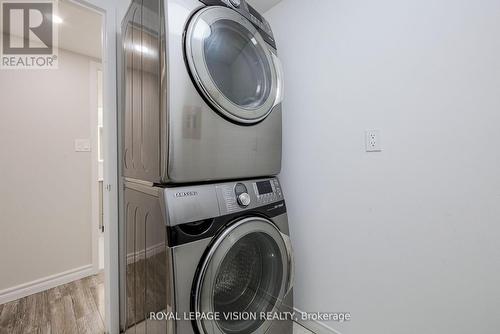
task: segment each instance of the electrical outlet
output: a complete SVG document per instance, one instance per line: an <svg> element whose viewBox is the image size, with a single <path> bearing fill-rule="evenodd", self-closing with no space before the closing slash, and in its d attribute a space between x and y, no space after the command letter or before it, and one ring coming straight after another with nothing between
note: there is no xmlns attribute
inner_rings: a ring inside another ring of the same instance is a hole
<svg viewBox="0 0 500 334"><path fill-rule="evenodd" d="M380 130L366 130L365 135L366 148L366 152L380 152L382 151L381 140L381 134Z"/></svg>

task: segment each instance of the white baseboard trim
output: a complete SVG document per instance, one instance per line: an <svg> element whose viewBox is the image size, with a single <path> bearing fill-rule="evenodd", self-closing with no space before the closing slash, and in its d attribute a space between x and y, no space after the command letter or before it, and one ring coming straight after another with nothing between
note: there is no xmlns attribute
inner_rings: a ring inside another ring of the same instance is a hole
<svg viewBox="0 0 500 334"><path fill-rule="evenodd" d="M303 327L312 332L316 334L341 334L340 332L336 330L321 322L312 320L302 320L300 317L295 321ZM304 313L304 312L298 309L299 308L294 308L295 313Z"/></svg>
<svg viewBox="0 0 500 334"><path fill-rule="evenodd" d="M160 243L155 245L151 246L144 250L144 249L136 253L133 253L127 254L126 258L127 264L131 264L140 260L143 260L158 254L165 250L165 243ZM135 259L134 257L135 254Z"/></svg>
<svg viewBox="0 0 500 334"><path fill-rule="evenodd" d="M37 293L77 280L96 274L92 264L84 266L60 273L42 278L33 281L9 288L0 291L0 304L6 303Z"/></svg>

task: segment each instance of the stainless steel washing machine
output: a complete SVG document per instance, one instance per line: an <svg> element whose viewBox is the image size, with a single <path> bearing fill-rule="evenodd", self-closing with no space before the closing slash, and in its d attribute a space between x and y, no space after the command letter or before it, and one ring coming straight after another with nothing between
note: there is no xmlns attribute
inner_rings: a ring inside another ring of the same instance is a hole
<svg viewBox="0 0 500 334"><path fill-rule="evenodd" d="M123 138L123 168L125 177L157 183L190 183L204 181L223 180L277 175L281 170L283 76L272 31L267 21L254 9L243 0L137 0L132 3L122 24L122 70L120 84Z"/></svg>
<svg viewBox="0 0 500 334"><path fill-rule="evenodd" d="M121 317L122 329L128 333L207 334L292 334L292 319L285 314L293 310L293 254L290 242L286 208L279 181L275 177L248 181L193 186L161 188L135 183L126 183L125 194L126 218L126 242L122 259Z"/></svg>

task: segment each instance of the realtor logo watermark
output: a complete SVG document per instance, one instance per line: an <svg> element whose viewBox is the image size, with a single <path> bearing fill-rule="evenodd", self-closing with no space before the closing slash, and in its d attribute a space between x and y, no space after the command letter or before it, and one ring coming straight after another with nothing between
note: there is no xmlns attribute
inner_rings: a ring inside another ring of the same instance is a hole
<svg viewBox="0 0 500 334"><path fill-rule="evenodd" d="M2 1L1 6L2 32L0 69L56 69L58 66L57 27L53 20L57 6L56 1L34 1L30 2L20 1Z"/></svg>

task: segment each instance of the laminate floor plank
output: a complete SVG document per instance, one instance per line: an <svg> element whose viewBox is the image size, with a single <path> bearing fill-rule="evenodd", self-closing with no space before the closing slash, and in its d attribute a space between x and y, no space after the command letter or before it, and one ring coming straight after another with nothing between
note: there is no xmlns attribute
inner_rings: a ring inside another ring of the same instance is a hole
<svg viewBox="0 0 500 334"><path fill-rule="evenodd" d="M75 282L71 282L57 287L55 289L56 299L62 298L66 296L71 296L71 295L75 288Z"/></svg>
<svg viewBox="0 0 500 334"><path fill-rule="evenodd" d="M101 334L105 332L103 323L100 319L101 317L97 311L89 314L81 318L77 319L77 326L79 334Z"/></svg>
<svg viewBox="0 0 500 334"><path fill-rule="evenodd" d="M296 334L314 334L314 333L305 328L299 324L294 322L293 327L293 333Z"/></svg>
<svg viewBox="0 0 500 334"><path fill-rule="evenodd" d="M36 298L35 319L36 326L39 328L45 328L48 323L50 323L50 305L48 297L48 295L45 291L41 293L35 294Z"/></svg>
<svg viewBox="0 0 500 334"><path fill-rule="evenodd" d="M36 295L30 295L30 296L20 299L18 305L17 312L14 323L13 328L13 333L28 333L33 332L36 328L35 318L36 302Z"/></svg>
<svg viewBox="0 0 500 334"><path fill-rule="evenodd" d="M92 295L94 302L97 307L99 315L102 321L104 322L104 283L100 283L97 285L89 288Z"/></svg>
<svg viewBox="0 0 500 334"><path fill-rule="evenodd" d="M44 292L48 295L47 296L48 300L51 304L62 297L62 295L59 289L59 287L55 287Z"/></svg>
<svg viewBox="0 0 500 334"><path fill-rule="evenodd" d="M95 305L94 300L90 291L81 280L74 283L74 288L71 294L75 316L77 320L78 319L82 318L88 315L93 313L98 312L97 306Z"/></svg>
<svg viewBox="0 0 500 334"><path fill-rule="evenodd" d="M88 288L94 286L98 284L97 281L97 276L96 275L92 276L86 277L80 280L80 283L84 286Z"/></svg>
<svg viewBox="0 0 500 334"><path fill-rule="evenodd" d="M76 320L74 312L72 298L68 294L52 303L51 308L51 329L52 334L74 334L78 333Z"/></svg>
<svg viewBox="0 0 500 334"><path fill-rule="evenodd" d="M95 276L96 280L98 284L104 284L104 272L101 272L96 275Z"/></svg>
<svg viewBox="0 0 500 334"><path fill-rule="evenodd" d="M50 334L69 333L74 334L85 333L92 333L99 334L104 332L103 316L99 312L104 309L104 284L99 283L102 279L102 275L89 277L73 282L8 303L0 305L0 334Z"/></svg>
<svg viewBox="0 0 500 334"><path fill-rule="evenodd" d="M22 334L51 334L51 328L50 323L47 323L34 329L32 332L27 332Z"/></svg>
<svg viewBox="0 0 500 334"><path fill-rule="evenodd" d="M0 334L104 334L104 274L99 274L66 284L4 304L0 305Z"/></svg>
<svg viewBox="0 0 500 334"><path fill-rule="evenodd" d="M6 304L5 303L2 312L0 316L0 334L11 334L14 330L15 323L16 323L18 307L20 301L18 300Z"/></svg>
<svg viewBox="0 0 500 334"><path fill-rule="evenodd" d="M47 323L43 325L38 327L36 333L37 334L52 334L51 325L49 321L48 323Z"/></svg>

